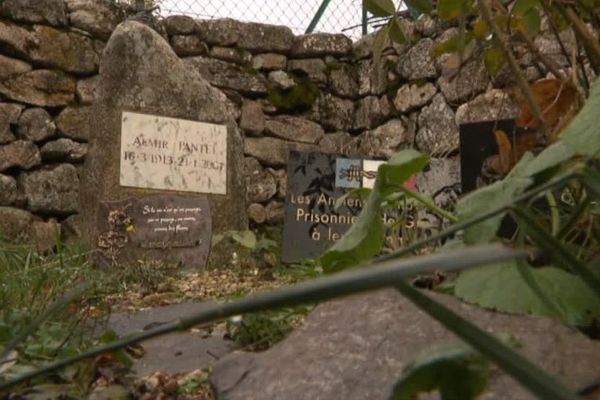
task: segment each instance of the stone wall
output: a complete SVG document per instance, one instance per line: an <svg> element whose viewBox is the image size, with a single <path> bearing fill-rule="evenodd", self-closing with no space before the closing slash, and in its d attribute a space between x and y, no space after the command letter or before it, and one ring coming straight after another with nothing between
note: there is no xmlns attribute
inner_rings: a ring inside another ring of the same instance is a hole
<svg viewBox="0 0 600 400"><path fill-rule="evenodd" d="M452 35L456 28L439 24L428 18L404 22L404 30L412 46L388 46L378 67L372 63L372 34L355 43L341 34L316 34L296 36L286 27L238 22L230 19L203 21L183 16L171 16L154 24L188 68L197 70L213 85L222 90L237 107L236 118L244 135L245 175L249 217L253 224L276 223L282 219L286 185L286 157L289 149L310 150L373 158L386 158L399 149L414 147L433 156L431 175L421 179L421 187L433 194L458 182L458 125L465 122L512 117L518 110L503 88L510 84L510 74L502 72L499 78L490 79L481 63L469 62L457 76L452 76L443 57L433 60L430 55L434 46ZM129 17L127 10L99 0L6 0L0 3L0 231L7 237L33 241L43 250L52 246L58 229L65 238L77 233L74 220L79 210L80 165L87 155L89 136L95 129L86 125L95 96L99 62L105 43L118 24ZM568 64L549 33L536 40L540 50L562 66ZM524 54L519 61L525 66L530 80L544 76L545 71ZM572 33L566 32L564 38L568 48L574 45Z"/></svg>

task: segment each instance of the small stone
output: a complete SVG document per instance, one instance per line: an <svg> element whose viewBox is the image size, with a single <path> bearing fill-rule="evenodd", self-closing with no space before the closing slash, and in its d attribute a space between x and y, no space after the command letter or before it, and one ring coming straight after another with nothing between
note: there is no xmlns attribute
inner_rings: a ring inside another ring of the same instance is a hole
<svg viewBox="0 0 600 400"><path fill-rule="evenodd" d="M69 21L75 27L83 30L103 40L107 40L118 25L127 18L127 13L124 8L119 6L117 3L109 1L83 0L65 0L69 14Z"/></svg>
<svg viewBox="0 0 600 400"><path fill-rule="evenodd" d="M422 85L414 84L406 84L399 88L394 99L394 106L401 114L411 110L422 106L428 103L433 97L437 91L436 87L430 83L426 83Z"/></svg>
<svg viewBox="0 0 600 400"><path fill-rule="evenodd" d="M442 25L432 18L427 14L421 14L417 19L415 23L415 27L416 31L425 37L432 37L442 31Z"/></svg>
<svg viewBox="0 0 600 400"><path fill-rule="evenodd" d="M288 152L288 145L284 140L268 137L264 137L262 138L246 138L244 142L244 153L249 156L256 158L262 163L266 165L277 166L281 166L287 164Z"/></svg>
<svg viewBox="0 0 600 400"><path fill-rule="evenodd" d="M16 201L17 197L17 184L16 180L12 177L7 175L0 174L0 206L7 206L11 205Z"/></svg>
<svg viewBox="0 0 600 400"><path fill-rule="evenodd" d="M273 175L263 168L256 159L247 157L246 160L250 159L252 162L245 162L245 169L244 173L246 178L246 197L249 202L260 203L265 202L272 198L277 192L277 182Z"/></svg>
<svg viewBox="0 0 600 400"><path fill-rule="evenodd" d="M19 139L28 140L35 142L39 142L45 140L54 136L56 129L56 127L49 113L44 108L29 108L23 111L18 121L17 132Z"/></svg>
<svg viewBox="0 0 600 400"><path fill-rule="evenodd" d="M519 113L519 108L507 92L499 89L494 89L482 94L471 101L462 105L457 109L455 121L458 126L467 123L516 118Z"/></svg>
<svg viewBox="0 0 600 400"><path fill-rule="evenodd" d="M82 162L87 154L88 150L88 145L83 143L79 143L67 138L62 138L49 142L43 145L40 151L41 153L42 160L46 162L74 162L72 163Z"/></svg>
<svg viewBox="0 0 600 400"><path fill-rule="evenodd" d="M274 53L262 53L264 54L259 54L253 57L252 62L252 68L259 70L271 71L274 70L282 70L286 69L287 63L287 57L283 55Z"/></svg>
<svg viewBox="0 0 600 400"><path fill-rule="evenodd" d="M386 96L379 98L375 96L368 96L359 101L355 116L354 125L354 129L358 130L363 129L371 129L383 122L391 115L391 106Z"/></svg>
<svg viewBox="0 0 600 400"><path fill-rule="evenodd" d="M484 64L481 60L473 60L465 65L458 71L456 75L450 78L443 76L438 79L438 84L447 101L451 104L459 104L474 97L476 95L485 91L489 82L488 73Z"/></svg>
<svg viewBox="0 0 600 400"><path fill-rule="evenodd" d="M419 42L409 49L407 53L403 56L398 64L398 73L404 78L410 80L415 80L435 78L437 77L437 72L435 66L434 61L431 57L431 53L434 43L430 38L420 39Z"/></svg>
<svg viewBox="0 0 600 400"><path fill-rule="evenodd" d="M252 59L252 55L247 50L235 48L224 47L214 46L210 51L210 56L217 59L243 65L246 65L250 63Z"/></svg>
<svg viewBox="0 0 600 400"><path fill-rule="evenodd" d="M84 105L89 105L93 104L96 99L98 95L97 90L99 82L99 75L95 75L95 76L77 81L76 92L77 98L80 103Z"/></svg>
<svg viewBox="0 0 600 400"><path fill-rule="evenodd" d="M20 187L27 202L27 207L30 211L54 215L67 215L77 213L79 205L79 178L76 168L70 164L59 164L58 166L24 173L19 176L18 181Z"/></svg>
<svg viewBox="0 0 600 400"><path fill-rule="evenodd" d="M263 112L262 106L259 102L253 101L244 101L241 110L241 115L239 123L240 128L245 132L250 135L255 136L260 136L264 130L265 126L265 116Z"/></svg>
<svg viewBox="0 0 600 400"><path fill-rule="evenodd" d="M364 60L359 62L358 67L359 96L374 95L380 95L386 92L388 88L388 74L392 71L391 66L395 66L397 63L397 57L385 57L377 65L371 60Z"/></svg>
<svg viewBox="0 0 600 400"><path fill-rule="evenodd" d="M13 100L42 107L54 107L63 106L73 102L75 92L76 84L75 80L64 73L59 71L39 69L31 71L17 76L17 77L0 82L0 93Z"/></svg>
<svg viewBox="0 0 600 400"><path fill-rule="evenodd" d="M66 107L58 116L55 122L61 135L74 140L88 142L90 136L89 132L92 108L88 106L83 107Z"/></svg>
<svg viewBox="0 0 600 400"><path fill-rule="evenodd" d="M271 172L276 179L278 188L277 198L281 199L285 199L287 190L287 176L288 178L287 172L285 169L275 170L271 168L267 169Z"/></svg>
<svg viewBox="0 0 600 400"><path fill-rule="evenodd" d="M15 77L15 76L31 71L32 69L31 65L23 61L5 56L0 54L0 81Z"/></svg>
<svg viewBox="0 0 600 400"><path fill-rule="evenodd" d="M287 71L296 73L300 72L308 76L312 81L320 83L325 83L327 80L326 69L327 69L326 65L324 61L320 59L304 59L300 60L288 60L287 67Z"/></svg>
<svg viewBox="0 0 600 400"><path fill-rule="evenodd" d="M313 34L299 35L295 40L291 52L291 56L298 58L318 57L327 55L340 56L345 56L351 53L352 47L352 42L349 38L342 34L314 33Z"/></svg>
<svg viewBox="0 0 600 400"><path fill-rule="evenodd" d="M38 23L47 24L55 26L63 26L67 24L67 18L65 4L63 0L3 0L0 4L0 15L9 19L31 23Z"/></svg>
<svg viewBox="0 0 600 400"><path fill-rule="evenodd" d="M338 96L354 99L359 96L359 85L356 78L356 72L353 72L351 66L347 64L343 64L341 67L330 70L328 82L331 89L332 93Z"/></svg>
<svg viewBox="0 0 600 400"><path fill-rule="evenodd" d="M279 70L280 71L271 71L268 76L269 81L279 88L279 89L286 90L290 89L296 86L296 82L289 75L283 71Z"/></svg>
<svg viewBox="0 0 600 400"><path fill-rule="evenodd" d="M327 154L339 154L347 156L353 156L358 154L358 139L347 132L341 131L338 132L326 134L319 144L320 151Z"/></svg>
<svg viewBox="0 0 600 400"><path fill-rule="evenodd" d="M238 46L252 52L263 52L288 53L290 50L294 41L294 35L292 31L289 27L283 26L254 23L243 23L240 27L240 35L237 42Z"/></svg>
<svg viewBox="0 0 600 400"><path fill-rule="evenodd" d="M388 159L395 153L401 149L406 148L413 148L414 134L411 135L410 131L406 128L401 120L397 119L393 119L375 129L362 134L359 148L360 154L371 157Z"/></svg>
<svg viewBox="0 0 600 400"><path fill-rule="evenodd" d="M173 15L165 18L163 21L164 26L168 35L186 35L194 33L197 27L196 22L193 18L189 16L179 15Z"/></svg>
<svg viewBox="0 0 600 400"><path fill-rule="evenodd" d="M355 111L354 102L350 100L337 97L327 93L322 93L313 106L314 119L316 119L325 129L333 131L343 131L350 130L353 126L355 118Z"/></svg>
<svg viewBox="0 0 600 400"><path fill-rule="evenodd" d="M257 224L263 224L267 218L267 214L265 208L262 204L254 203L248 207L247 212L249 220Z"/></svg>
<svg viewBox="0 0 600 400"><path fill-rule="evenodd" d="M21 114L22 110L25 107L19 104L9 103L0 103L0 144L5 144L15 140L16 138L12 132L11 125L16 124Z"/></svg>
<svg viewBox="0 0 600 400"><path fill-rule="evenodd" d="M282 222L284 217L284 203L277 201L272 201L265 207L266 215L266 221L270 224L274 224Z"/></svg>
<svg viewBox="0 0 600 400"><path fill-rule="evenodd" d="M287 116L281 116L273 118L267 120L265 126L265 133L273 136L291 141L313 144L318 144L325 135L323 128L318 124L303 118Z"/></svg>
<svg viewBox="0 0 600 400"><path fill-rule="evenodd" d="M577 51L577 41L573 30L569 29L565 29L560 32L561 43L565 46L568 56L563 53L560 43L556 39L554 33L550 30L546 33L541 34L536 37L534 41L534 45L538 49L540 54L556 64L560 67L565 67L569 65L569 57L575 52Z"/></svg>
<svg viewBox="0 0 600 400"><path fill-rule="evenodd" d="M28 240L27 232L34 218L32 214L24 210L11 207L0 207L0 236L11 239L14 243L21 243Z"/></svg>
<svg viewBox="0 0 600 400"><path fill-rule="evenodd" d="M444 156L457 150L459 145L459 132L455 122L455 114L445 101L442 94L437 94L433 99L431 105L424 107L420 114L418 119L419 129L416 136L416 142L418 149L431 156Z"/></svg>
<svg viewBox="0 0 600 400"><path fill-rule="evenodd" d="M231 46L236 44L239 39L242 22L228 18L223 19L203 20L197 20L197 31L205 42L210 45L225 46Z"/></svg>
<svg viewBox="0 0 600 400"><path fill-rule="evenodd" d="M181 57L203 55L208 53L208 47L202 40L199 36L195 35L176 35L171 37L171 46L177 55Z"/></svg>
<svg viewBox="0 0 600 400"><path fill-rule="evenodd" d="M40 153L37 147L34 143L29 141L17 140L6 145L0 146L0 173L11 168L19 168L27 170L41 164L41 158Z"/></svg>

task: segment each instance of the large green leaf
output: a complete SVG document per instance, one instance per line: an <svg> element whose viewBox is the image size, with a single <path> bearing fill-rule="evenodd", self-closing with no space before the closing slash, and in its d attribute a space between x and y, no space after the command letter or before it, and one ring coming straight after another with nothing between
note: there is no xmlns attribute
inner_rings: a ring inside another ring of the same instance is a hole
<svg viewBox="0 0 600 400"><path fill-rule="evenodd" d="M555 267L529 268L530 276L526 276L519 269L517 262L508 262L462 272L455 282L454 291L455 295L468 302L503 312L536 315L558 318L569 325L585 327L591 325L594 320L600 318L600 302L588 285L577 276Z"/></svg>
<svg viewBox="0 0 600 400"><path fill-rule="evenodd" d="M405 0L405 3L408 8L416 11L421 14L429 14L432 10L432 5L431 0Z"/></svg>
<svg viewBox="0 0 600 400"><path fill-rule="evenodd" d="M491 209L511 205L515 196L521 193L532 183L532 179L523 174L528 164L533 158L532 153L526 153L520 161L506 178L493 184L477 190L460 199L456 207L456 213L459 221L464 221L475 217ZM498 229L506 213L501 214L471 226L464 231L464 241L468 244L483 243L491 241L496 235Z"/></svg>
<svg viewBox="0 0 600 400"><path fill-rule="evenodd" d="M416 400L420 392L427 392L438 389L443 400L452 400L456 399L467 400L475 399L486 387L490 364L488 360L469 346L463 343L455 343L433 347L422 353L410 364L405 368L401 377L394 387L392 400Z"/></svg>
<svg viewBox="0 0 600 400"><path fill-rule="evenodd" d="M517 0L514 4L514 5L512 9L512 13L521 16L525 14L530 11L533 7L539 6L539 0Z"/></svg>
<svg viewBox="0 0 600 400"><path fill-rule="evenodd" d="M402 45L406 44L407 42L400 20L396 17L393 17L389 23L389 30L388 34L391 39L396 43Z"/></svg>
<svg viewBox="0 0 600 400"><path fill-rule="evenodd" d="M462 31L443 42L434 47L432 54L434 57L438 57L445 53L453 53L455 52L460 54L464 52L465 47L474 40L474 35L469 32Z"/></svg>
<svg viewBox="0 0 600 400"><path fill-rule="evenodd" d="M493 45L484 50L483 57L485 66L490 75L495 76L506 63L507 61L505 56L501 48L495 43Z"/></svg>
<svg viewBox="0 0 600 400"><path fill-rule="evenodd" d="M468 0L438 0L438 15L440 19L447 20L456 18L463 13L466 7L472 1Z"/></svg>
<svg viewBox="0 0 600 400"><path fill-rule="evenodd" d="M575 154L571 148L562 141L554 143L546 148L528 164L525 170L525 176L533 176L555 167L572 158Z"/></svg>
<svg viewBox="0 0 600 400"><path fill-rule="evenodd" d="M390 16L394 14L396 10L395 6L392 0L364 0L363 3L366 9L372 14L377 17L383 17Z"/></svg>
<svg viewBox="0 0 600 400"><path fill-rule="evenodd" d="M324 272L335 272L369 260L380 252L383 245L385 228L381 215L381 204L388 195L396 191L412 176L419 172L427 165L428 157L414 150L405 150L393 155L387 163L380 165L374 187L365 206L361 212L356 223L347 231L345 235L320 257Z"/></svg>
<svg viewBox="0 0 600 400"><path fill-rule="evenodd" d="M578 154L594 157L600 156L600 135L598 111L600 108L600 80L597 79L592 85L590 90L590 94L583 108L565 129L562 134L561 137L565 144Z"/></svg>

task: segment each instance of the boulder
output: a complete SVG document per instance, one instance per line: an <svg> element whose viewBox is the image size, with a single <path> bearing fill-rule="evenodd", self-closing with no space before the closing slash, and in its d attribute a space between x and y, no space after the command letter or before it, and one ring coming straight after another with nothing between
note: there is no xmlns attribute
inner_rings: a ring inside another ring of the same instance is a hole
<svg viewBox="0 0 600 400"><path fill-rule="evenodd" d="M99 76L95 74L95 76L77 81L76 89L76 93L77 99L81 105L88 105L93 104L97 97L97 89L99 82Z"/></svg>
<svg viewBox="0 0 600 400"><path fill-rule="evenodd" d="M118 24L127 18L127 13L124 8L111 1L83 0L65 0L71 25L88 32L97 37L103 40L108 40L108 39Z"/></svg>
<svg viewBox="0 0 600 400"><path fill-rule="evenodd" d="M252 59L252 54L245 50L237 48L215 46L210 49L210 57L229 62L231 62L242 65L246 65L250 63Z"/></svg>
<svg viewBox="0 0 600 400"><path fill-rule="evenodd" d="M246 181L246 198L249 203L264 203L273 197L277 192L277 182L273 175L263 168L257 160L248 156L245 160L244 174Z"/></svg>
<svg viewBox="0 0 600 400"><path fill-rule="evenodd" d="M254 53L261 53L268 52L281 53L285 54L289 52L294 42L294 37L293 33L289 27L283 26L254 23L243 23L240 27L240 35L238 39L237 44L240 48L248 50Z"/></svg>
<svg viewBox="0 0 600 400"><path fill-rule="evenodd" d="M288 60L287 66L287 70L291 72L303 74L307 75L312 81L320 83L324 83L327 81L327 77L326 72L327 68L325 63L322 59L314 58L315 59Z"/></svg>
<svg viewBox="0 0 600 400"><path fill-rule="evenodd" d="M24 107L20 104L8 103L0 103L0 144L6 144L16 139L11 129L11 125L16 125L19 118Z"/></svg>
<svg viewBox="0 0 600 400"><path fill-rule="evenodd" d="M261 204L257 203L254 203L250 204L247 211L249 220L257 224L261 224L265 222L267 217L266 211L264 206Z"/></svg>
<svg viewBox="0 0 600 400"><path fill-rule="evenodd" d="M267 93L266 79L262 75L252 73L240 66L236 64L201 56L188 58L184 60L185 66L191 71L195 71L212 84L220 88L225 88L234 90L250 96L263 95Z"/></svg>
<svg viewBox="0 0 600 400"><path fill-rule="evenodd" d="M349 55L352 50L352 42L349 38L342 34L316 33L307 34L296 37L291 51L291 56L297 58L302 58L319 57L327 55L340 56L344 56Z"/></svg>
<svg viewBox="0 0 600 400"><path fill-rule="evenodd" d="M383 158L387 159L399 150L403 148L413 148L414 135L406 128L401 120L397 119L393 119L380 126L375 129L366 132L361 135L359 150L361 155L378 158Z"/></svg>
<svg viewBox="0 0 600 400"><path fill-rule="evenodd" d="M29 23L38 23L56 26L63 26L67 24L67 18L65 4L63 0L3 0L0 4L0 16L14 20Z"/></svg>
<svg viewBox="0 0 600 400"><path fill-rule="evenodd" d="M478 94L485 91L489 82L488 73L482 60L474 60L464 65L455 75L451 77L443 76L438 79L438 86L449 104L460 104L466 100L470 100Z"/></svg>
<svg viewBox="0 0 600 400"><path fill-rule="evenodd" d="M375 96L369 96L360 100L358 103L353 127L357 130L364 129L371 129L383 122L391 115L392 109L389 101L386 96L379 98Z"/></svg>
<svg viewBox="0 0 600 400"><path fill-rule="evenodd" d="M82 107L66 107L57 117L55 121L56 125L61 136L80 141L89 141L90 137L90 129L89 122L92 117L93 112L93 108L89 106Z"/></svg>
<svg viewBox="0 0 600 400"><path fill-rule="evenodd" d="M265 117L261 103L254 101L244 101L244 102L241 108L241 114L239 124L240 128L246 133L253 136L260 136L263 132L265 128Z"/></svg>
<svg viewBox="0 0 600 400"><path fill-rule="evenodd" d="M193 17L182 15L171 15L164 18L163 23L164 26L168 35L189 35L195 33L197 26L196 22Z"/></svg>
<svg viewBox="0 0 600 400"><path fill-rule="evenodd" d="M265 126L265 134L284 139L290 141L294 141L303 143L316 144L324 137L324 130L320 125L303 118L288 116L279 116L267 120Z"/></svg>
<svg viewBox="0 0 600 400"><path fill-rule="evenodd" d="M340 130L344 131L352 129L355 117L355 109L354 102L347 99L343 99L327 93L322 93L313 106L311 119L318 121L326 130L336 131Z"/></svg>
<svg viewBox="0 0 600 400"><path fill-rule="evenodd" d="M0 174L0 206L7 206L11 205L16 201L17 197L17 183L15 179L11 176Z"/></svg>
<svg viewBox="0 0 600 400"><path fill-rule="evenodd" d="M199 36L195 35L173 35L170 40L171 46L177 55L181 57L194 56L203 55L208 53L208 47L202 40Z"/></svg>
<svg viewBox="0 0 600 400"><path fill-rule="evenodd" d="M34 212L50 215L59 215L64 216L77 213L79 206L79 177L76 168L70 164L59 164L59 165L29 172L22 173L18 178L19 189L27 202L27 209Z"/></svg>
<svg viewBox="0 0 600 400"><path fill-rule="evenodd" d="M338 96L353 99L357 98L359 94L359 85L357 81L357 73L354 69L354 67L348 64L341 64L329 70L328 83L332 93Z"/></svg>
<svg viewBox="0 0 600 400"><path fill-rule="evenodd" d="M24 61L13 58L8 57L0 54L0 81L2 81L30 71L32 70L32 66Z"/></svg>
<svg viewBox="0 0 600 400"><path fill-rule="evenodd" d="M50 114L43 108L35 107L37 108L29 108L22 112L17 125L17 134L20 139L38 142L48 139L54 136L56 130L56 126Z"/></svg>
<svg viewBox="0 0 600 400"><path fill-rule="evenodd" d="M76 86L75 80L66 74L60 71L40 69L38 70L33 70L10 79L0 82L0 93L10 99L17 101L42 107L55 107L64 106L74 101L74 97Z"/></svg>
<svg viewBox="0 0 600 400"><path fill-rule="evenodd" d="M336 154L348 156L353 156L358 154L358 138L351 135L348 132L341 131L337 132L326 134L319 144L320 152L331 154Z"/></svg>
<svg viewBox="0 0 600 400"><path fill-rule="evenodd" d="M424 38L419 41L407 51L398 64L397 72L404 78L408 80L416 80L436 78L437 77L437 73L434 62L431 56L431 52L435 43L430 38Z"/></svg>
<svg viewBox="0 0 600 400"><path fill-rule="evenodd" d="M519 108L508 93L499 89L494 89L482 94L471 101L460 106L456 112L456 125L474 122L495 120L515 118L519 115Z"/></svg>
<svg viewBox="0 0 600 400"><path fill-rule="evenodd" d="M423 108L418 118L419 129L416 136L416 142L418 149L431 156L443 156L451 153L457 150L459 145L459 132L455 120L454 113L445 101L442 94L437 94L433 99L431 104Z"/></svg>
<svg viewBox="0 0 600 400"><path fill-rule="evenodd" d="M378 400L389 399L394 385L401 375L403 369L417 356L433 346L460 341L454 335L400 294L390 289L346 298L319 305L289 337L265 352L257 353L235 352L219 360L213 369L210 379L219 400L303 400L307 399L320 400L340 399L351 400ZM466 304L451 296L433 293L426 294L492 334L507 334L519 343L518 350L534 363L560 379L567 387L576 390L597 380L597 366L600 362L600 343L589 339L577 331L550 319L512 315L490 311ZM490 382L481 398L503 400L530 400L534 397L500 369L494 369L490 376Z"/></svg>
<svg viewBox="0 0 600 400"><path fill-rule="evenodd" d="M259 70L271 71L274 70L285 70L287 65L287 57L284 55L273 53L262 53L264 54L259 54L253 57L251 62L252 68Z"/></svg>
<svg viewBox="0 0 600 400"><path fill-rule="evenodd" d="M45 222L27 211L11 207L0 207L0 237L9 238L12 242L28 244L32 245L35 250L39 252L45 252L51 250L56 244L56 240L60 235L60 226L56 221L52 219L47 222Z"/></svg>
<svg viewBox="0 0 600 400"><path fill-rule="evenodd" d="M95 128L90 133L90 147L83 167L80 203L81 208L82 234L85 241L96 244L97 233L96 216L100 201L114 201L156 192L150 189L142 190L120 186L120 145L122 110L227 125L227 178L226 195L207 195L213 222L213 232L220 233L229 230L242 230L247 228L245 189L241 176L243 167L242 138L235 122L235 108L223 93L211 86L198 72L174 53L168 42L148 26L135 21L126 21L118 26L107 44L100 64L99 97L92 109L87 125ZM193 195L189 193L179 193L183 196Z"/></svg>
<svg viewBox="0 0 600 400"><path fill-rule="evenodd" d="M421 85L417 84L406 84L400 87L396 93L393 103L395 108L398 112L403 113L422 106L428 103L437 92L436 86L428 82Z"/></svg>
<svg viewBox="0 0 600 400"><path fill-rule="evenodd" d="M82 162L86 157L88 150L88 145L84 143L79 143L67 138L62 138L45 143L40 149L41 157L44 162L66 162L73 163Z"/></svg>
<svg viewBox="0 0 600 400"><path fill-rule="evenodd" d="M38 148L34 143L30 141L17 140L5 145L0 146L0 173L11 168L30 169L41 164L41 156Z"/></svg>

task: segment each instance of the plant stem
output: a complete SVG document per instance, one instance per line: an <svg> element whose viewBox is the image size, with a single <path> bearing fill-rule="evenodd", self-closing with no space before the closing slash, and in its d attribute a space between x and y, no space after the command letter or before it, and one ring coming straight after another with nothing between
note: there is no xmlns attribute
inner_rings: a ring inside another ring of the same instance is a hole
<svg viewBox="0 0 600 400"><path fill-rule="evenodd" d="M407 196L412 198L416 200L432 211L437 214L441 217L446 219L452 222L458 222L458 218L454 215L443 209L432 202L424 196L416 191L412 191L404 187L401 187L400 190Z"/></svg>
<svg viewBox="0 0 600 400"><path fill-rule="evenodd" d="M524 41L527 46L534 56L538 58L543 65L558 79L564 82L566 79L565 75L560 71L560 67L552 60L541 53L529 36L529 35L524 32L519 32L520 36Z"/></svg>
<svg viewBox="0 0 600 400"><path fill-rule="evenodd" d="M499 28L493 16L489 2L491 0L478 0L478 5L482 15L486 23L490 28L493 34L494 38L497 42L504 55L520 89L527 101L535 118L539 124L541 132L549 135L549 130L545 122L543 115L539 106L535 100L527 82L512 52L509 47L508 42L504 34Z"/></svg>
<svg viewBox="0 0 600 400"><path fill-rule="evenodd" d="M570 6L564 7L557 2L555 4L571 25L576 34L581 40L588 55L589 60L594 70L598 74L600 71L600 43L588 29L586 25L578 16Z"/></svg>

